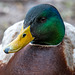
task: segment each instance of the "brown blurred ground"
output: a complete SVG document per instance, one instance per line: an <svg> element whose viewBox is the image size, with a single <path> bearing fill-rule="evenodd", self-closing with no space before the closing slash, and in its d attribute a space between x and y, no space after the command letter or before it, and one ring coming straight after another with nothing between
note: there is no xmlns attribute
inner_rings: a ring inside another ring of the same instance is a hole
<svg viewBox="0 0 75 75"><path fill-rule="evenodd" d="M24 19L25 17L26 12L32 7L38 4L45 3L51 4L55 6L59 11L64 21L68 22L75 26L75 0L0 0L0 42L1 44L1 40L3 36L3 32L11 25L19 21Z"/></svg>

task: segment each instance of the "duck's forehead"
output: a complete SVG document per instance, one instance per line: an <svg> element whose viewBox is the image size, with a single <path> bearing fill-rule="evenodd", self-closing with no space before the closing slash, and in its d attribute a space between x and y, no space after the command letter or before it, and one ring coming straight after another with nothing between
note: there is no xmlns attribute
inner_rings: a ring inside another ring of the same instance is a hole
<svg viewBox="0 0 75 75"><path fill-rule="evenodd" d="M32 21L33 23L35 19L36 21L36 19L44 16L48 17L51 16L56 15L60 16L57 10L54 6L47 4L42 4L38 5L30 9L26 15L24 22L24 28L28 26Z"/></svg>
<svg viewBox="0 0 75 75"><path fill-rule="evenodd" d="M38 5L30 9L26 15L26 19L25 17L26 21L27 19L31 19L35 17L39 16L43 13L47 11L49 11L47 13L53 9L50 8L54 8L50 5L48 4L40 4L42 5Z"/></svg>
<svg viewBox="0 0 75 75"><path fill-rule="evenodd" d="M36 14L34 15L41 13L45 11L50 10L51 6L46 4L41 4L43 5L39 5L32 8L28 11L27 15L32 14Z"/></svg>

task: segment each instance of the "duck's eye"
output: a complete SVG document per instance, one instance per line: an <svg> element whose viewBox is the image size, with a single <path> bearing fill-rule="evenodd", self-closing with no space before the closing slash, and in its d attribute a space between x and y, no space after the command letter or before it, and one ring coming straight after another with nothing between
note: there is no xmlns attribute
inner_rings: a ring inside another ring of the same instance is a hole
<svg viewBox="0 0 75 75"><path fill-rule="evenodd" d="M22 36L23 37L25 37L26 36L25 32Z"/></svg>
<svg viewBox="0 0 75 75"><path fill-rule="evenodd" d="M40 20L41 23L44 23L46 20L45 16L44 18L43 16Z"/></svg>

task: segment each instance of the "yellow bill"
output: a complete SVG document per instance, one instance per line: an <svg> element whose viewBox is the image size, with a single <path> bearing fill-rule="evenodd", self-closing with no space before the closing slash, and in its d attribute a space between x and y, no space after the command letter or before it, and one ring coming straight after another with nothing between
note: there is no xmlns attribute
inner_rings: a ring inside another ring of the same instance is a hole
<svg viewBox="0 0 75 75"><path fill-rule="evenodd" d="M34 38L31 33L30 30L30 26L26 27L28 28L23 29L23 26L22 28L20 32L20 33L16 39L9 44L8 45L4 50L5 53L13 53L19 51L21 49L34 39Z"/></svg>

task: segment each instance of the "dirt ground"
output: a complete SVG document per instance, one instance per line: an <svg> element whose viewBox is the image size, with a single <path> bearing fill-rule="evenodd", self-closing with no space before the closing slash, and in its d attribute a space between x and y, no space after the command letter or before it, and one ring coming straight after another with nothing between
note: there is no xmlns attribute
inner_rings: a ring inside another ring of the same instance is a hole
<svg viewBox="0 0 75 75"><path fill-rule="evenodd" d="M64 21L68 22L69 23L70 23L75 26L75 0L0 0L0 44L3 36L4 31L10 26L15 23L24 19L25 17L25 15L30 8L38 4L46 3L54 5L58 10L60 13Z"/></svg>

